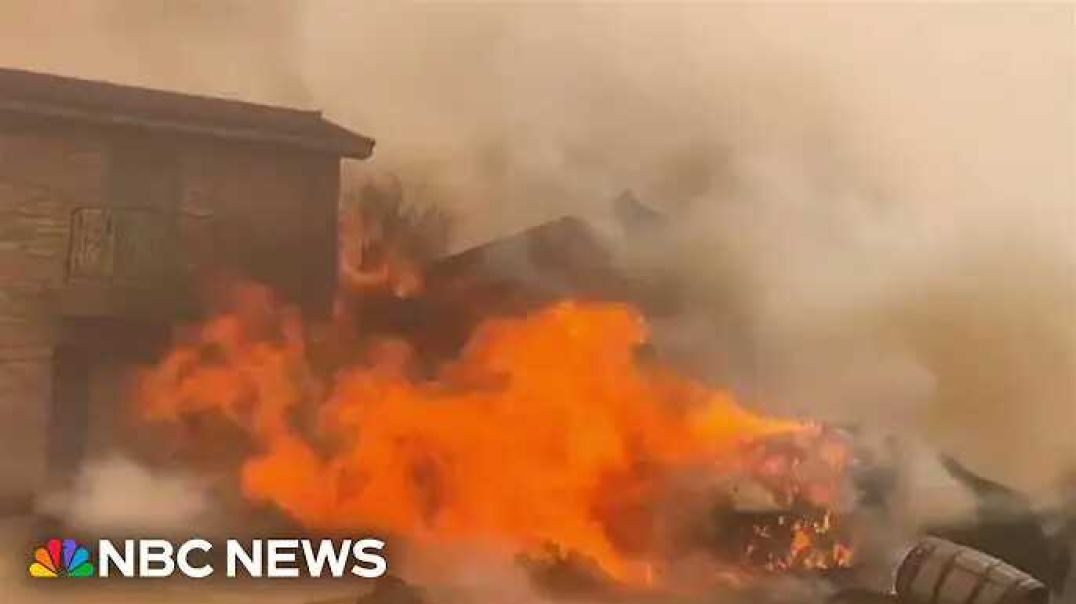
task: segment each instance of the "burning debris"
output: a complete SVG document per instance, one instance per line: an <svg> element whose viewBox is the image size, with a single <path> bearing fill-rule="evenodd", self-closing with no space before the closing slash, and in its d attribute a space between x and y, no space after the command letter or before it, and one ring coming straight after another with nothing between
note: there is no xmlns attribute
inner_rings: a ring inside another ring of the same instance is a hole
<svg viewBox="0 0 1076 604"><path fill-rule="evenodd" d="M672 578L679 558L691 551L708 554L717 576L844 568L852 562L853 540L842 519L849 445L836 433L804 422L763 417L742 407L728 394L696 383L647 353L648 330L642 315L623 299L649 300L654 289L623 278L584 222L566 218L435 263L417 288L401 290L398 269L377 270L377 261L402 266L389 239L401 236L399 212L389 211L396 228L379 230L384 237L344 239L342 270L349 285L333 328L319 341L296 312L260 286L237 286L234 308L196 327L156 366L142 373L135 397L144 418L177 433L175 452L199 448L204 425L229 425L247 445L238 467L243 495L254 504L270 504L301 525L322 531L375 530L415 543L491 542L528 569L535 582L555 592L657 588ZM514 258L545 276L523 282L502 264ZM409 322L407 316L436 316L441 323ZM366 226L385 211L356 215ZM362 281L359 274L398 277Z"/></svg>
<svg viewBox="0 0 1076 604"><path fill-rule="evenodd" d="M406 203L399 180L389 178L388 182L368 182L348 196L340 214L341 223L338 261L341 287L355 296L368 296L386 292L397 298L411 297L423 289L422 265L445 252L451 220L450 216L438 208L427 206L419 207Z"/></svg>
<svg viewBox="0 0 1076 604"><path fill-rule="evenodd" d="M240 489L248 504L278 510L289 522L326 533L369 530L418 547L482 543L523 569L538 592L554 597L634 601L648 594L701 594L725 588L745 595L782 577L809 577L840 585L855 580L861 507L885 509L894 483L885 465L860 457L854 434L808 422L764 417L743 407L727 393L704 386L663 363L648 344L648 327L636 304L652 311L655 287L623 277L583 221L567 218L434 262L422 276L390 240L405 231L399 211L387 211L397 226L363 242L349 266L343 246L345 284L332 325L314 325L261 285L238 285L230 309L178 333L185 335L158 364L141 372L135 397L142 417L170 433L179 459L228 433ZM371 602L420 601L423 595L401 583L366 595ZM840 592L838 602L905 597L899 588L895 595L858 591ZM526 264L534 279L520 278L513 262ZM368 225L377 213L359 215Z"/></svg>
<svg viewBox="0 0 1076 604"><path fill-rule="evenodd" d="M655 503L670 475L691 468L718 476L733 469L754 473L792 513L802 504L824 505L795 460L757 464L751 448L765 440L817 431L808 424L760 417L742 408L724 392L712 391L656 363L638 359L635 350L647 340L644 322L630 307L619 304L560 302L521 319L491 319L479 327L459 358L441 367L432 380L414 378L404 342L384 342L370 350L370 362L338 371L331 384L320 384L306 356L300 323L285 306L260 306L257 316L226 315L212 320L198 331L195 341L180 346L142 378L138 398L147 419L177 424L198 416L219 415L241 428L253 448L241 468L243 492L254 502L272 503L301 524L321 530L375 529L416 541L493 540L518 554L551 543L592 560L615 580L635 585L660 581L663 561L650 559L656 553ZM836 557L808 555L815 521L805 517L790 546L792 563L820 565Z"/></svg>
<svg viewBox="0 0 1076 604"><path fill-rule="evenodd" d="M136 398L143 418L172 431L177 455L201 447L206 425L229 431L243 442L236 461L242 494L252 504L273 507L301 526L327 532L374 530L416 546L482 543L517 561L540 592L560 598L630 599L646 593L705 592L719 586L745 592L778 576L833 576L852 571L857 563L857 505L890 497L875 479L885 467L862 468L853 435L807 422L763 417L742 407L728 394L702 385L666 366L648 348L647 322L628 300L650 290L621 277L582 221L563 219L435 263L427 275L406 281L417 287L400 288L413 265L392 258L402 249L375 237L362 245L361 262L341 270L383 276L346 289L333 326L319 329L260 285L237 285L230 310L192 328L160 363L141 374ZM546 274L537 289L495 268L513 257ZM396 586L371 593L372 602L422 596ZM685 576L680 566L701 554L710 570ZM848 591L839 597L891 597ZM377 262L390 262L398 268L377 270ZM572 299L573 290L595 293Z"/></svg>
<svg viewBox="0 0 1076 604"><path fill-rule="evenodd" d="M830 570L850 567L853 560L852 535L841 514L848 509L849 497L848 468L850 444L842 433L830 430L817 430L752 443L738 461L755 485L755 497L762 492L768 499L764 507L745 507L742 499L733 502L733 514L718 514L719 521L727 528L714 543L748 543L743 555L750 566L763 568L772 572ZM743 488L732 491L742 496ZM744 523L743 518L753 518L751 523Z"/></svg>

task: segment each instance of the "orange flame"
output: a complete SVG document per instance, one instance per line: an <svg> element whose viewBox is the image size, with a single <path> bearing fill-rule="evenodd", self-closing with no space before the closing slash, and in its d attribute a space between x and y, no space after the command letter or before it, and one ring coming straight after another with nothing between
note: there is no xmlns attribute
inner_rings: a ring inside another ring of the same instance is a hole
<svg viewBox="0 0 1076 604"><path fill-rule="evenodd" d="M401 249L401 242L393 240L371 217L366 216L359 210L354 208L341 213L337 256L341 291L357 295L377 291L387 291L400 298L412 297L424 288L422 272L416 260Z"/></svg>
<svg viewBox="0 0 1076 604"><path fill-rule="evenodd" d="M647 560L620 551L602 516L603 503L624 493L646 489L648 478L683 464L710 464L735 455L744 444L764 437L806 430L802 423L763 418L739 406L728 394L706 388L653 363L639 360L637 350L648 334L637 312L623 304L561 302L526 317L490 319L478 329L457 360L440 368L432 380L415 379L407 347L395 341L378 347L372 362L343 369L323 389L307 361L302 325L294 312L267 302L269 295L253 291L255 311L217 317L201 327L194 342L179 346L140 379L138 402L145 417L168 422L207 412L219 413L245 430L255 447L241 469L243 494L255 502L271 502L305 526L325 530L376 529L422 541L480 540L524 552L552 543L590 558L613 578L642 585L652 580L654 570ZM799 536L794 548L807 547Z"/></svg>

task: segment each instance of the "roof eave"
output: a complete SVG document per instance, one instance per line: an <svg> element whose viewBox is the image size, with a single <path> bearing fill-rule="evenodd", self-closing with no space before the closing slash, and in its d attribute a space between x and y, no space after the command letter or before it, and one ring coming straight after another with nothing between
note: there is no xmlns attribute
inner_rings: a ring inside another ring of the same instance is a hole
<svg viewBox="0 0 1076 604"><path fill-rule="evenodd" d="M208 137L213 138L291 147L356 159L367 159L372 153L375 141L370 138L356 134L325 120L321 122L334 130L331 139L225 125L215 125L120 114L108 114L84 111L69 107L0 99L0 112L4 112L48 118L70 120L108 126L122 126Z"/></svg>

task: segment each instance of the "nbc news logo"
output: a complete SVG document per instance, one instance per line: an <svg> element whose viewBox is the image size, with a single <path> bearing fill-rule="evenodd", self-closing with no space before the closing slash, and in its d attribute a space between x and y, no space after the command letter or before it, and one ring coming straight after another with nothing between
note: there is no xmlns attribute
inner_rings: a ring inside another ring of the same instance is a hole
<svg viewBox="0 0 1076 604"><path fill-rule="evenodd" d="M99 539L97 566L92 562L90 552L73 539L49 539L44 545L34 549L27 573L33 578L87 577L162 578L179 574L188 578L201 579L214 575L215 569L210 560L213 543L203 539L191 539L176 545L164 539L125 539L120 548L108 539ZM224 548L225 576L229 578L244 577L258 578L339 577L350 575L371 579L384 575L389 568L382 553L385 543L376 539L311 540L305 539L253 539L247 544L237 539L227 539Z"/></svg>
<svg viewBox="0 0 1076 604"><path fill-rule="evenodd" d="M33 560L30 564L28 570L30 576L37 578L51 578L66 577L81 578L94 576L94 567L90 560L89 552L72 539L50 539L44 546L36 548L33 553Z"/></svg>

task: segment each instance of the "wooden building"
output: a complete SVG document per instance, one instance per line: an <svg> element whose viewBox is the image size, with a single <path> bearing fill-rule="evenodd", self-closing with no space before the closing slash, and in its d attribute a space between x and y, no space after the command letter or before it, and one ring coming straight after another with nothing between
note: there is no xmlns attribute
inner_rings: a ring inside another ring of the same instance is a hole
<svg viewBox="0 0 1076 604"><path fill-rule="evenodd" d="M159 347L175 320L195 307L195 277L211 271L229 271L262 280L312 314L327 312L335 286L337 209L341 158L366 158L374 141L326 121L319 113L287 109L11 70L0 69L0 511L22 509L48 478L74 466L96 439L105 439L115 410L114 394L116 369Z"/></svg>

